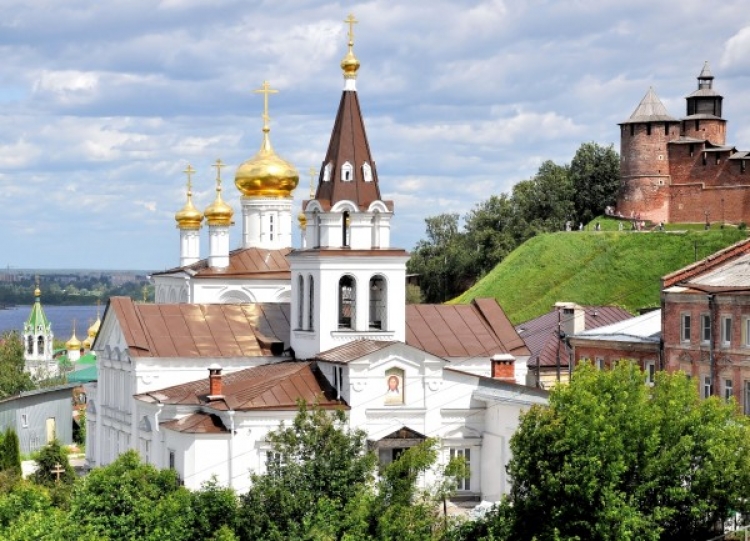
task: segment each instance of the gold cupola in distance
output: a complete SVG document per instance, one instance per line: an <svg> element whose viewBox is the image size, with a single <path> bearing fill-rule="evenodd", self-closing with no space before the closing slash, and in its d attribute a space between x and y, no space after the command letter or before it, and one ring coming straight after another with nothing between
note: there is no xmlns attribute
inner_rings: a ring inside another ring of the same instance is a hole
<svg viewBox="0 0 750 541"><path fill-rule="evenodd" d="M232 207L223 201L221 193L222 191L220 169L226 165L218 158L213 166L217 169L216 188L216 199L204 210L204 215L207 222L210 226L231 226L233 223L232 218L234 213Z"/></svg>
<svg viewBox="0 0 750 541"><path fill-rule="evenodd" d="M196 172L189 163L187 167L183 172L187 174L187 202L175 215L175 219L177 223L177 228L185 230L196 230L200 229L204 215L194 206L192 199L192 174Z"/></svg>
<svg viewBox="0 0 750 541"><path fill-rule="evenodd" d="M254 92L264 94L263 130L263 138L260 150L255 156L241 164L238 168L235 175L235 184L244 197L285 198L291 197L293 190L297 187L299 180L299 174L295 167L277 155L271 145L269 134L270 133L268 107L268 95L279 91L271 89L268 82L264 81L262 88Z"/></svg>

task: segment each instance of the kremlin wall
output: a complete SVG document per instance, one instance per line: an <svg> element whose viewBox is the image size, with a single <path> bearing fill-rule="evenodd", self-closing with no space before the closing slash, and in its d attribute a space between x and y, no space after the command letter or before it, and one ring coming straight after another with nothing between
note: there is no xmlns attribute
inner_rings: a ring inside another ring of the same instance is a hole
<svg viewBox="0 0 750 541"><path fill-rule="evenodd" d="M750 152L737 150L734 146L726 144L726 121L722 116L722 96L713 89L713 77L707 62L698 77L698 89L686 97L687 107L686 116L678 120L670 115L651 87L629 119L620 123L621 145L621 187L617 198L616 213L624 217L660 222L697 223L712 222L737 224L750 221L750 174L747 170Z"/></svg>

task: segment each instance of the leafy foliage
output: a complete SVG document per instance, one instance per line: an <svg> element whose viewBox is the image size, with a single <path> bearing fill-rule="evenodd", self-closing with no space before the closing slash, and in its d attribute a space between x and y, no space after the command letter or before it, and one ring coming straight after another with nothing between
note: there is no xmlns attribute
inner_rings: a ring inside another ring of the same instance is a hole
<svg viewBox="0 0 750 541"><path fill-rule="evenodd" d="M731 515L731 510L747 512L746 488L750 480L750 426L747 419L736 412L735 405L713 398L703 401L698 398L696 388L683 373L659 373L654 388L644 385L645 375L631 363L621 362L611 371L599 372L589 365L583 365L576 370L570 385L555 387L551 393L549 408L533 406L524 417L511 442L513 456L507 470L514 480L512 489L513 539L555 540L559 539L676 541L682 539L706 539L716 534L716 525Z"/></svg>
<svg viewBox="0 0 750 541"><path fill-rule="evenodd" d="M37 465L37 469L31 478L37 483L45 486L52 487L58 482L65 484L72 484L76 477L74 469L69 462L67 450L63 448L57 440L53 440L37 452L34 458ZM59 468L62 470L59 474L59 480L57 473L52 473Z"/></svg>
<svg viewBox="0 0 750 541"><path fill-rule="evenodd" d="M427 302L441 302L458 295L491 270L517 247L532 237L544 233L563 230L567 221L573 224L588 220L599 214L614 201L619 181L619 157L612 147L602 147L594 143L585 143L578 150L570 166L556 164L549 160L542 163L534 177L517 183L510 194L493 195L486 201L480 203L464 217L464 229L460 231L458 214L450 213L426 218L426 238L418 242L408 264L408 272L419 274L424 297Z"/></svg>
<svg viewBox="0 0 750 541"><path fill-rule="evenodd" d="M19 478L22 474L20 448L18 436L15 430L9 427L0 437L0 470L7 472Z"/></svg>
<svg viewBox="0 0 750 541"><path fill-rule="evenodd" d="M28 373L24 371L24 350L21 336L16 331L4 332L0 337L0 399L8 397L19 393L22 391L33 389L33 383Z"/></svg>

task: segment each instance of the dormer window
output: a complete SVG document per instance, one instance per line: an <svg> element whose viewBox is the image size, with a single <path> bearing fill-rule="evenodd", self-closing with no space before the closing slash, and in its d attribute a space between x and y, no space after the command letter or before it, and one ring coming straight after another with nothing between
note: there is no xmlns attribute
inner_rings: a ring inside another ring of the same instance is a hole
<svg viewBox="0 0 750 541"><path fill-rule="evenodd" d="M373 179L372 174L372 169L370 165L366 162L362 165L362 169L363 177L365 182L372 182Z"/></svg>
<svg viewBox="0 0 750 541"><path fill-rule="evenodd" d="M323 180L324 182L328 182L331 180L332 164L329 162L324 168L323 176Z"/></svg>
<svg viewBox="0 0 750 541"><path fill-rule="evenodd" d="M341 179L346 182L354 180L353 169L352 165L348 162L345 162L341 168Z"/></svg>

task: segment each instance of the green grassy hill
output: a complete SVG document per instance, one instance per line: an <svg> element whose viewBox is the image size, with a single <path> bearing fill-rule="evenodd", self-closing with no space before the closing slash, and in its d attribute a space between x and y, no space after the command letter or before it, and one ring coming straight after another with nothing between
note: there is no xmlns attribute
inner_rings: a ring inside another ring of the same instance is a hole
<svg viewBox="0 0 750 541"><path fill-rule="evenodd" d="M735 229L719 230L658 233L602 232L564 232L541 235L531 239L514 251L486 276L452 303L469 303L473 298L494 297L500 303L513 323L517 324L546 313L557 301L571 301L586 305L618 305L632 311L645 307L659 306L660 282L661 277L693 262L710 254L747 237L746 232Z"/></svg>

